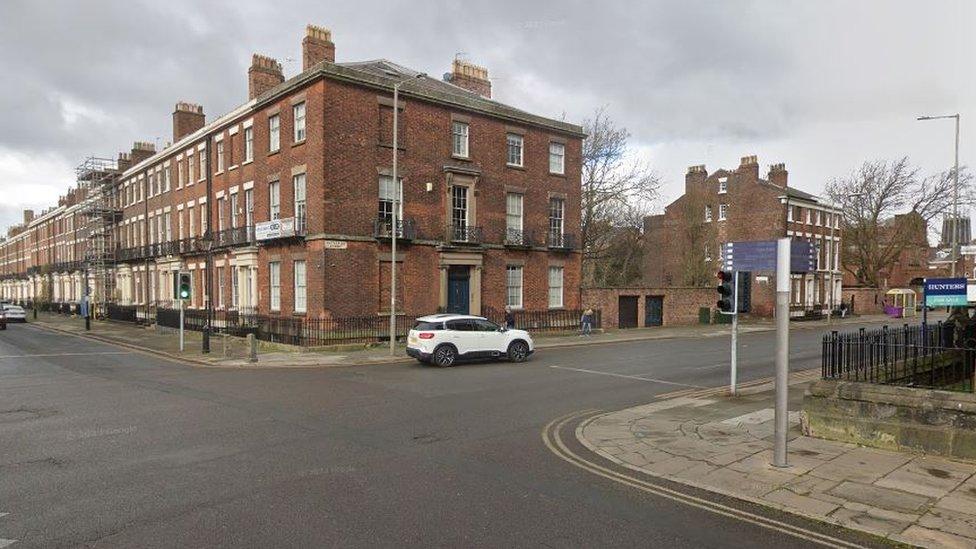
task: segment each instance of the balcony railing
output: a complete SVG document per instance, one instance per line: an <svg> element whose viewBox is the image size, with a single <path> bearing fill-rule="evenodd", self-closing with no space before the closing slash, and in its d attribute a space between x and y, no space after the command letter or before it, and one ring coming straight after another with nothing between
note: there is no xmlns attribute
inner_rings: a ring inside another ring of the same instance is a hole
<svg viewBox="0 0 976 549"><path fill-rule="evenodd" d="M555 231L549 231L547 235L547 246L552 249L571 250L576 248L576 241L575 234Z"/></svg>
<svg viewBox="0 0 976 549"><path fill-rule="evenodd" d="M483 237L482 228L478 226L453 224L447 226L447 240L452 243L473 244L479 244L483 242Z"/></svg>
<svg viewBox="0 0 976 549"><path fill-rule="evenodd" d="M242 226L218 231L213 234L213 248L223 248L248 244L254 241L254 230L253 226Z"/></svg>
<svg viewBox="0 0 976 549"><path fill-rule="evenodd" d="M533 244L533 233L529 230L523 230L508 228L505 233L505 245L511 247L531 247Z"/></svg>
<svg viewBox="0 0 976 549"><path fill-rule="evenodd" d="M407 241L415 239L417 234L415 221L411 218L397 219L397 229L396 234L397 238ZM393 234L392 229L392 220L388 218L381 218L374 221L374 237L378 239L391 239Z"/></svg>

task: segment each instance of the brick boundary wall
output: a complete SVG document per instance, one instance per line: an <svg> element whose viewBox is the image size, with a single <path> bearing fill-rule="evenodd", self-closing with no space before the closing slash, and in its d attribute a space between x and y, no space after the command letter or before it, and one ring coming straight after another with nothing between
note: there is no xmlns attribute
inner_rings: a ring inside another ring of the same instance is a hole
<svg viewBox="0 0 976 549"><path fill-rule="evenodd" d="M663 297L663 326L669 326L698 324L699 307L714 308L717 297L715 288L683 287L660 288L644 287L626 287L622 288L582 288L582 308L590 307L601 310L603 328L617 328L619 315L619 297L624 296L636 296L638 304L637 327L645 327L646 303L648 297Z"/></svg>

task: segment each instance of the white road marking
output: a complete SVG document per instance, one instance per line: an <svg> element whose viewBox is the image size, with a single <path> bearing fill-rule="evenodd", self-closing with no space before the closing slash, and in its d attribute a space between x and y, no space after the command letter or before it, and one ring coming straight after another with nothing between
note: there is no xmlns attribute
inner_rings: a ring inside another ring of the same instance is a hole
<svg viewBox="0 0 976 549"><path fill-rule="evenodd" d="M86 356L109 355L115 355L132 354L132 351L104 351L102 352L78 352L37 354L15 355L0 355L0 359L23 358L40 358L51 357L74 356Z"/></svg>
<svg viewBox="0 0 976 549"><path fill-rule="evenodd" d="M7 547L17 542L19 540L0 538L0 549ZM5 512L0 512L0 519L10 514Z"/></svg>
<svg viewBox="0 0 976 549"><path fill-rule="evenodd" d="M551 368L574 371L578 372L610 376L649 382L700 389L704 387L701 386L688 384L663 380L641 376L620 374L615 373L598 371L579 368L566 367L555 365L548 366Z"/></svg>

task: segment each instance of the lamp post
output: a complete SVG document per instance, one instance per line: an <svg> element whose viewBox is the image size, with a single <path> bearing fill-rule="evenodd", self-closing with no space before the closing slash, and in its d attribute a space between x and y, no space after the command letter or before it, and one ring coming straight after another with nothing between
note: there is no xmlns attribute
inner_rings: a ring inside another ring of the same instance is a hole
<svg viewBox="0 0 976 549"><path fill-rule="evenodd" d="M953 190L952 207L951 240L952 252L951 256L952 260L951 276L955 278L958 259L958 197L959 175L959 144L960 122L960 114L957 113L952 115L932 116L921 116L916 119L920 121L946 119L955 119L955 153Z"/></svg>
<svg viewBox="0 0 976 549"><path fill-rule="evenodd" d="M422 73L401 80L393 84L393 137L392 168L393 200L391 220L391 274L390 297L389 332L390 355L395 355L396 322L396 256L398 229L398 209L400 202L400 185L398 179L398 132L399 88L405 83L426 77L426 73Z"/></svg>

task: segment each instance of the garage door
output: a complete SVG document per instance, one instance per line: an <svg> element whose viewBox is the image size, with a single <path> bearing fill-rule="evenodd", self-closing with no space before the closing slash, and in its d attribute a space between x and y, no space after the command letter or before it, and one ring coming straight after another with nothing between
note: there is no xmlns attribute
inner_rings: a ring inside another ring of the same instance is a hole
<svg viewBox="0 0 976 549"><path fill-rule="evenodd" d="M638 296L619 296L618 300L618 328L634 328L638 326Z"/></svg>

